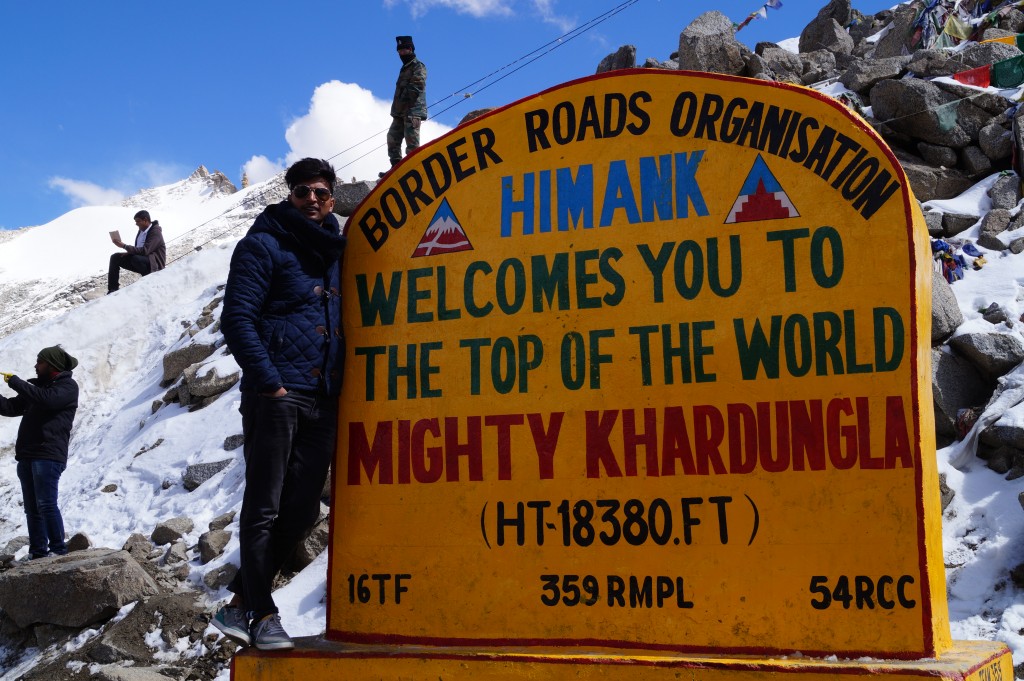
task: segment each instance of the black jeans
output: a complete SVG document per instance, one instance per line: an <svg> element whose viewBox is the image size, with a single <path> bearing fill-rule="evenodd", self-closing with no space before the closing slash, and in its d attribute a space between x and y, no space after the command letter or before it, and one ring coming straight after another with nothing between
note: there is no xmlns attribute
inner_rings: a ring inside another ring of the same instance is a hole
<svg viewBox="0 0 1024 681"><path fill-rule="evenodd" d="M64 525L57 503L59 479L65 468L65 463L49 460L26 460L17 462L17 473L21 484L29 538L29 548L31 557L36 558L46 556L48 551L61 556L67 553L64 535Z"/></svg>
<svg viewBox="0 0 1024 681"><path fill-rule="evenodd" d="M108 273L108 293L119 290L119 281L120 269L123 268L137 273L143 276L147 275L152 271L148 257L143 255L123 253L113 253L110 257Z"/></svg>
<svg viewBox="0 0 1024 681"><path fill-rule="evenodd" d="M279 398L261 396L250 391L243 391L240 409L242 416L246 481L239 522L240 570L228 588L242 598L246 608L256 619L278 611L271 594L274 577L318 518L320 499L330 465L335 456L338 410L336 398L315 397L293 391Z"/></svg>

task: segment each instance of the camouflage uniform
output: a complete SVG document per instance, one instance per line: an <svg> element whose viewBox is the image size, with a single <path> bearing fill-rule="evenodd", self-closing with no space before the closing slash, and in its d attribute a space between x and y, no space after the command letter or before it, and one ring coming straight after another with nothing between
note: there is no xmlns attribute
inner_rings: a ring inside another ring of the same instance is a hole
<svg viewBox="0 0 1024 681"><path fill-rule="evenodd" d="M405 139L407 154L420 145L420 122L427 119L426 90L427 67L414 56L411 60L403 65L399 73L391 110L392 122L387 135L388 153L392 167L402 159L401 144Z"/></svg>

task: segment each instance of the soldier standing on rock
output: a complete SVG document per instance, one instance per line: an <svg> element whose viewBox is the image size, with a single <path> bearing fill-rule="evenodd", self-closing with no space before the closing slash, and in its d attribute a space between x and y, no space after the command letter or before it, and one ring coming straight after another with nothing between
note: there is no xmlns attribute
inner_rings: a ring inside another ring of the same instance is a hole
<svg viewBox="0 0 1024 681"><path fill-rule="evenodd" d="M391 166L397 165L403 157L402 150L402 140L406 142L406 155L420 145L420 123L427 118L426 91L427 68L416 56L412 36L396 36L397 52L403 63L397 81L391 109L392 123L387 134L387 147Z"/></svg>

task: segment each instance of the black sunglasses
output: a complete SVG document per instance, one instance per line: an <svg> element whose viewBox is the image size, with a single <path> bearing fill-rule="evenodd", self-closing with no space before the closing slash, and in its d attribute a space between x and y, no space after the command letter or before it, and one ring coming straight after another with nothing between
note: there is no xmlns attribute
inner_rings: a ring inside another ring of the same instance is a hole
<svg viewBox="0 0 1024 681"><path fill-rule="evenodd" d="M322 202L327 200L332 197L332 193L329 189L321 187L313 188L307 185L297 185L292 190L292 194L298 199L305 199L311 192L314 193L317 200Z"/></svg>

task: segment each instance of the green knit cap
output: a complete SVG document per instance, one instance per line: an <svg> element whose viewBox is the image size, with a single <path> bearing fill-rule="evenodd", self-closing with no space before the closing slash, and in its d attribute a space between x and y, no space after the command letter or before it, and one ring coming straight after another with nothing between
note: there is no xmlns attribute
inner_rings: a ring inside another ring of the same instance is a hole
<svg viewBox="0 0 1024 681"><path fill-rule="evenodd" d="M38 353L38 359L44 361L58 371L66 371L73 370L78 364L78 360L69 354L61 346L57 345L45 348Z"/></svg>

